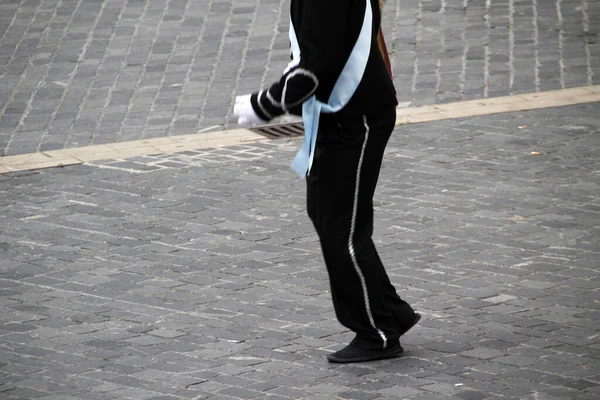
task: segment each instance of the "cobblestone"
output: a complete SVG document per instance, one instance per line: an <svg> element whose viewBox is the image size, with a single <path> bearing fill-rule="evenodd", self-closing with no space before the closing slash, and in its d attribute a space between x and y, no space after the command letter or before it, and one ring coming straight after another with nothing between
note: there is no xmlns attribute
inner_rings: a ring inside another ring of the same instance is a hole
<svg viewBox="0 0 600 400"><path fill-rule="evenodd" d="M600 386L598 305L599 213L599 104L591 104L397 127L389 145L376 198L376 241L395 285L425 318L402 342L406 353L401 359L347 366L329 365L323 357L346 343L351 335L335 321L317 240L304 211L304 185L288 167L299 141L284 140L101 162L67 167L0 175L0 397L8 399L196 399L201 398L343 399L593 399Z"/></svg>
<svg viewBox="0 0 600 400"><path fill-rule="evenodd" d="M278 79L289 59L287 33L289 0L268 1L250 0L172 0L140 1L108 0L91 2L82 0L7 0L2 2L0 16L0 156L224 129L235 126L232 114L234 98ZM399 99L402 103L418 105L498 96L596 84L600 83L600 44L597 39L600 28L600 3L592 0L506 0L502 2L481 0L388 0L383 18Z"/></svg>

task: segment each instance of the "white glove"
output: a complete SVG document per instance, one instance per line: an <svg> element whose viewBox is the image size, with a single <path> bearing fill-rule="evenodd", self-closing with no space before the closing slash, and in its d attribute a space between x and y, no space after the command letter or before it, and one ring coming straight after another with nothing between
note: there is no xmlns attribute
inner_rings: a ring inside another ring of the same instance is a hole
<svg viewBox="0 0 600 400"><path fill-rule="evenodd" d="M251 95L245 95L243 96L236 96L236 102L234 108L234 114L239 117L237 123L241 125L246 124L265 123L266 121L262 120L256 113L253 108L251 102Z"/></svg>

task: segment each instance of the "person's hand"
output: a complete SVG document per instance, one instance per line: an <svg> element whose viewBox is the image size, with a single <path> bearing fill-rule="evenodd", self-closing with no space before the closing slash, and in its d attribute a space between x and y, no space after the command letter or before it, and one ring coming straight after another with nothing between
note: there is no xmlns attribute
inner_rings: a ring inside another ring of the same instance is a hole
<svg viewBox="0 0 600 400"><path fill-rule="evenodd" d="M253 108L251 102L251 95L246 95L242 96L236 96L236 102L234 108L234 113L238 118L238 124L242 125L247 124L264 123L265 121L260 118L256 113Z"/></svg>

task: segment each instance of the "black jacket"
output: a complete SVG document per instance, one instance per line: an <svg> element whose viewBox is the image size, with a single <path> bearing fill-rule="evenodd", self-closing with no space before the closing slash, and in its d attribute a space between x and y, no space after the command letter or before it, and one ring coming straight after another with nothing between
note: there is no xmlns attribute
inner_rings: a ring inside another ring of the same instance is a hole
<svg viewBox="0 0 600 400"><path fill-rule="evenodd" d="M301 50L301 63L283 75L280 81L274 84L267 90L255 93L251 97L252 105L258 116L264 120L268 121L287 112L300 115L302 103L316 93L318 100L327 103L337 79L345 65L360 33L366 8L365 0L291 0L291 18ZM381 13L378 0L370 0L373 14L373 28L370 54L363 78L352 99L337 115L343 117L377 113L386 108L396 106L396 93L377 42L377 37L380 27Z"/></svg>

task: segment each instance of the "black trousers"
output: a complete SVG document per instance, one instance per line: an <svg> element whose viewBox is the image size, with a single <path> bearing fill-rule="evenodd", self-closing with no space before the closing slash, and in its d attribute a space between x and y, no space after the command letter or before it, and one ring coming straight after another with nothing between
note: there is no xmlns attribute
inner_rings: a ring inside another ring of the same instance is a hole
<svg viewBox="0 0 600 400"><path fill-rule="evenodd" d="M336 315L341 324L357 334L352 342L354 346L367 349L384 348L398 341L402 326L409 324L414 317L414 310L399 297L387 274L372 240L373 228L373 197L378 179L385 148L395 125L395 108L378 115L337 121L333 116L322 116L312 169L307 179L307 212L317 231L330 280L331 292Z"/></svg>

